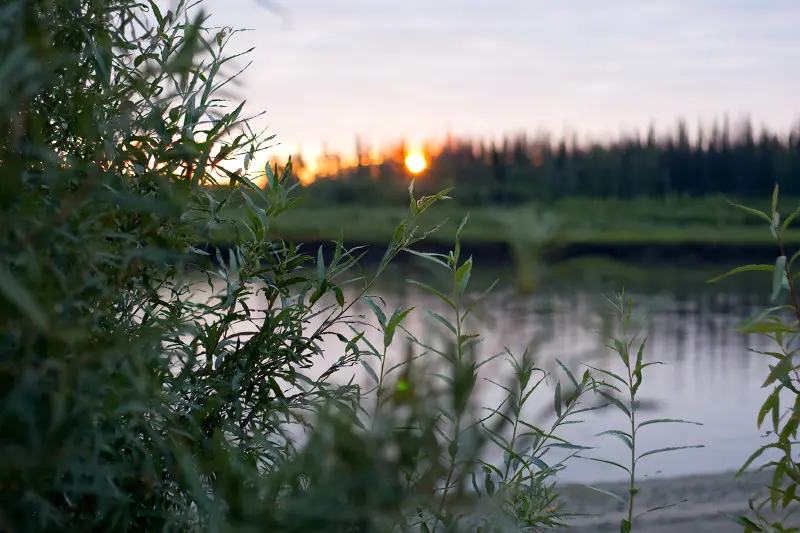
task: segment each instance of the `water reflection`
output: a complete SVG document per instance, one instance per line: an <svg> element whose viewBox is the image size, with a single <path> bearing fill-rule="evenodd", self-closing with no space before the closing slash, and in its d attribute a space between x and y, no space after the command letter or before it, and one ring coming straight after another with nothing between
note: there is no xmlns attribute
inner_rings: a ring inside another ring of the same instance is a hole
<svg viewBox="0 0 800 533"><path fill-rule="evenodd" d="M766 358L750 353L747 348L766 349L770 344L761 337L740 335L733 330L744 318L763 307L765 299L756 293L732 291L702 283L679 294L641 292L630 294L637 308L649 317L641 334L648 338L648 356L667 364L651 368L643 389L644 415L649 418L673 417L702 422L704 426L650 426L641 435L642 449L703 443L707 448L653 456L642 462L640 471L645 475L674 475L735 470L762 441L761 433L755 426L756 414L768 391L759 388L768 369ZM482 305L481 320L470 321L471 331L483 335L482 356L489 357L508 347L516 355L533 348L542 366L552 370L555 357L565 362L575 371L582 362L613 369L618 363L606 345L605 337L617 332L605 298L600 292L578 290L566 291L556 290L532 296L520 297L509 288L500 287ZM625 462L628 451L613 439L592 437L598 432L626 422L614 412L589 413L583 424L566 427L561 435L583 445L597 446L597 456ZM407 287L398 290L384 289L379 292L389 308L415 306L424 307L446 315L447 309L439 301L414 288ZM621 477L611 467L584 461L573 461L563 474L564 479L608 479ZM418 336L431 335L431 326L418 314L411 317L408 328ZM500 391L484 384L480 391L483 404L495 406L503 399ZM501 359L487 365L484 375L502 381L509 374ZM538 397L539 405L528 414L535 417L551 409L551 389ZM357 311L368 315L365 307ZM357 380L365 377L356 372Z"/></svg>
<svg viewBox="0 0 800 533"><path fill-rule="evenodd" d="M646 284L630 294L636 309L649 317L641 334L648 338L648 357L667 364L651 368L642 390L644 418L679 418L702 422L704 426L649 426L642 432L640 449L703 443L707 448L648 457L639 465L643 475L678 475L736 470L762 442L761 432L755 428L756 413L769 391L759 388L768 369L766 358L748 352L748 348L767 349L768 341L758 336L742 336L732 330L737 323L766 304L759 286L705 285L706 276L694 281L682 276L677 290L663 290L670 285L660 276L653 285L660 290L647 290ZM554 371L557 357L578 373L582 362L613 369L619 364L606 346L606 337L615 333L616 325L604 296L617 287L584 287L573 281L565 285L553 284L534 296L518 296L510 285L501 283L476 310L466 325L470 331L485 337L480 349L484 359L508 349L517 355L531 349L543 368ZM593 435L626 422L617 413L604 411L586 414L584 423L565 427L560 435L582 445L596 446L595 456L625 462L628 451L618 440ZM449 317L447 308L441 301L402 281L412 270L402 271L373 291L385 300L388 314L398 307L425 308ZM573 461L563 474L563 479L589 481L620 478L620 473L607 466L587 461ZM411 333L433 345L441 345L444 329L421 312L412 313L404 325ZM551 411L552 389L539 391L525 416L540 424L542 414ZM503 398L502 391L485 380L478 384L481 404L497 407ZM500 358L484 366L482 377L502 381L509 375L507 364ZM337 360L344 346L332 336L322 344L329 363ZM344 370L337 379L369 383L368 374L359 366ZM399 334L388 356L390 365L405 356L407 345ZM371 320L371 312L363 302L353 307L353 312ZM368 328L364 333L373 344L380 345L380 332ZM251 309L258 309L258 300L248 302ZM435 367L436 355L426 355ZM476 283L477 290L489 284ZM354 297L354 288L345 297Z"/></svg>

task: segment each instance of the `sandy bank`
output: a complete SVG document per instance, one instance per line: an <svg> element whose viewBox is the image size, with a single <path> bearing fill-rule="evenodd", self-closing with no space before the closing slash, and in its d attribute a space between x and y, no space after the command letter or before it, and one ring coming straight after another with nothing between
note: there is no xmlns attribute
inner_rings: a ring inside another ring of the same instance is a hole
<svg viewBox="0 0 800 533"><path fill-rule="evenodd" d="M673 478L657 478L640 481L641 492L637 496L637 513L651 508L689 500L672 508L654 512L642 517L634 530L643 533L722 533L742 531L741 527L730 521L723 513L747 514L749 497L755 494L761 495L766 493L765 485L769 484L770 476L767 472L745 474L738 479L733 479L733 473ZM572 518L569 522L574 533L589 533L618 532L620 521L623 516L623 504L611 497L584 487L573 485L564 485L560 489L570 512L591 515ZM622 483L607 483L594 485L600 489L621 495L626 494L627 486Z"/></svg>

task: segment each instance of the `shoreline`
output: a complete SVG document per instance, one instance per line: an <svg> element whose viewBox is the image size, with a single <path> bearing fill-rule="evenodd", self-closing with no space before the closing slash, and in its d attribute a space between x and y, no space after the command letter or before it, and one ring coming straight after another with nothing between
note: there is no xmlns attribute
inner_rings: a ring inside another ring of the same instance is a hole
<svg viewBox="0 0 800 533"><path fill-rule="evenodd" d="M424 251L447 252L453 247L459 223L469 214L469 220L460 232L462 251L475 256L512 259L556 261L581 256L607 256L621 259L663 261L679 260L689 256L704 260L741 259L756 256L775 262L776 245L766 223L751 214L730 205L721 197L624 200L573 198L546 204L468 206L444 203L421 215L417 221L420 232L437 227L418 247ZM276 240L285 239L317 248L320 244L328 246L342 235L347 246L366 245L384 252L399 224L411 215L406 205L323 204L305 205L301 203L270 221L267 238ZM232 241L233 226L225 224L207 237L212 243L224 246ZM800 227L790 227L783 232L783 243L793 248L800 246ZM771 199L748 199L741 203L769 212ZM241 219L240 207L233 206L222 220L234 224ZM794 199L782 199L782 206L795 205Z"/></svg>
<svg viewBox="0 0 800 533"><path fill-rule="evenodd" d="M601 258L647 265L666 262L692 265L698 263L774 263L776 255L775 243L757 244L715 243L590 243L546 246L537 253L539 259L552 263L585 258ZM462 256L471 256L485 263L508 263L516 260L516 253L510 244L503 242L481 242L463 240L461 244ZM334 245L331 240L316 238L278 237L273 240L285 239L301 244L307 253L315 253L320 246L327 260L333 255ZM365 260L377 262L382 258L388 243L365 240L346 240L344 248L364 247ZM447 254L453 247L453 243L447 242L427 241L413 246L416 251ZM200 244L198 248L208 251L213 258L218 248L225 256L231 245L221 242ZM401 254L397 260L412 259L411 254Z"/></svg>
<svg viewBox="0 0 800 533"><path fill-rule="evenodd" d="M635 513L640 513L654 507L669 505L684 500L688 500L670 508L653 512L636 521L634 531L645 533L720 533L741 531L741 527L730 520L724 514L749 514L748 499L755 494L766 495L765 485L772 483L770 471L744 473L740 478L734 479L735 471L719 474L705 474L677 477L651 478L640 481ZM565 503L565 512L583 514L587 516L574 516L567 520L571 531L579 533L619 532L619 524L625 513L623 504L612 497L574 483L566 483L555 487ZM627 494L628 487L626 482L606 482L593 485L599 489L621 495Z"/></svg>

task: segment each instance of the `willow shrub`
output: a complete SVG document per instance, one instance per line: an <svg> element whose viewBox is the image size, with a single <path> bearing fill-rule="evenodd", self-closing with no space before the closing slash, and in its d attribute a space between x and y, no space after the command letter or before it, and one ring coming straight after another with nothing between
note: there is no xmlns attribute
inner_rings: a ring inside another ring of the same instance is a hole
<svg viewBox="0 0 800 533"><path fill-rule="evenodd" d="M582 451L553 432L596 404L582 401L603 386L605 399L614 398L606 385L559 365L567 381L554 387L552 424L544 429L525 421L522 410L550 374L535 365L531 354L506 355L511 374L501 406L480 410L475 387L487 358L466 322L479 300L469 288L472 260L462 256L458 239L449 255L421 254L449 275L446 287L422 286L444 302L448 315L432 314L448 337L440 344L414 338L402 325L412 309L386 310L369 292L390 261L425 237L418 218L447 194L417 198L409 188L410 209L372 276L356 276L357 253L336 242L332 256L271 238L270 224L293 204L290 163L281 173L266 167L264 189L252 183L250 165L271 138L251 131L241 105L230 106L222 93L236 79L235 56L225 51L234 29L208 27L205 16L183 0L166 13L152 0L16 0L0 7L0 162L0 247L0 457L0 530L20 532L271 531L307 533L344 531L534 531L559 525L567 517L553 490L553 475L564 465L546 454L555 448ZM383 337L377 346L367 340L365 318L353 314L356 303L367 302ZM360 364L373 383L362 387L336 376ZM222 234L230 236L231 249L210 254L202 244ZM389 346L408 340L409 356L398 364L388 361ZM501 452L500 465L486 461L486 448ZM428 372L424 362L437 359L438 373Z"/></svg>
<svg viewBox="0 0 800 533"><path fill-rule="evenodd" d="M800 424L800 366L794 358L798 351L797 342L800 335L800 307L796 285L799 274L794 271L800 250L788 257L784 239L785 232L800 213L799 207L784 219L778 209L779 189L775 186L770 214L752 208L736 204L734 206L764 221L775 240L778 256L774 265L755 264L738 267L712 280L716 282L729 276L751 271L770 272L772 277L772 301L775 305L756 313L739 326L738 331L743 334L754 334L766 337L774 343L774 349L756 352L771 359L769 371L761 387L772 390L757 413L757 427L768 424L767 443L759 447L746 461L738 472L738 477L765 453L774 459L762 463L759 468L771 470L773 476L767 497L750 499L750 516L739 515L730 517L748 532L789 531L800 531L797 525L797 514L800 509L800 465L797 460L797 435Z"/></svg>

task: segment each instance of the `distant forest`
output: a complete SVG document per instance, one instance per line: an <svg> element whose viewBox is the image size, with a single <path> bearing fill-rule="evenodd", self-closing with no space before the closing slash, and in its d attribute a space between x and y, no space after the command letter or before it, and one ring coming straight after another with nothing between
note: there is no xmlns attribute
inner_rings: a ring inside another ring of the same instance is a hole
<svg viewBox="0 0 800 533"><path fill-rule="evenodd" d="M657 137L652 127L644 136L634 135L603 144L581 145L574 140L551 141L542 137L532 140L522 134L496 143L448 139L437 153L428 155L428 168L417 178L417 188L423 193L454 186L456 202L471 205L506 205L557 200L566 197L620 198L721 195L744 198L770 195L775 183L780 184L783 195L800 196L800 128L782 136L763 130L756 133L748 120L732 128L727 118L722 124L697 133L691 141L685 123L680 123L672 135ZM359 154L359 164L330 171L307 186L306 195L311 203L366 204L395 204L406 199L409 174L399 157L387 157L378 165Z"/></svg>

